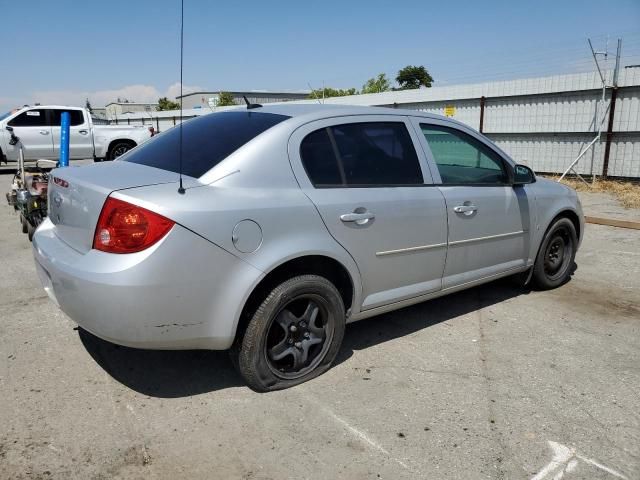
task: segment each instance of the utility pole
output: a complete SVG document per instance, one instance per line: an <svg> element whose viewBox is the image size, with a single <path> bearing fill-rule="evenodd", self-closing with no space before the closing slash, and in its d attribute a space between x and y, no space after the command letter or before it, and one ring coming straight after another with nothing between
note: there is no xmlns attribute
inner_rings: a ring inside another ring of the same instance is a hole
<svg viewBox="0 0 640 480"><path fill-rule="evenodd" d="M616 59L613 77L613 82L609 112L609 117L606 135L602 174L603 178L607 178L611 144L613 135L613 127L618 89L618 81L622 44L622 39L619 37L617 45Z"/></svg>
<svg viewBox="0 0 640 480"><path fill-rule="evenodd" d="M607 87L605 75L600 67L598 55L604 56L606 62L608 53L607 50L600 52L594 50L591 40L587 39L598 72L602 83L601 107L596 106L594 117L594 127L597 131L595 138L585 147L562 174L558 181L559 183L571 170L583 182L588 186L588 182L576 171L574 167L580 160L601 138L604 122L607 116L606 97L606 89ZM593 169L595 152L592 151L591 171L592 177L592 183L595 182L596 176ZM598 114L600 109L602 112L601 116Z"/></svg>
<svg viewBox="0 0 640 480"><path fill-rule="evenodd" d="M607 35L605 46L605 50L602 52L595 52L590 38L588 41L602 84L602 92L600 104L596 104L594 116L594 130L597 130L597 135L598 141L600 141L606 113L604 110L605 109L606 95L606 77L607 71L603 74L598 61L597 55L602 55L604 58L605 66L608 59L608 47L609 39ZM594 171L595 151L595 143L594 147L591 151L591 162L590 171L592 178L592 185L595 184L596 176ZM599 109L602 109L602 121L597 125L597 121L599 117L598 113Z"/></svg>

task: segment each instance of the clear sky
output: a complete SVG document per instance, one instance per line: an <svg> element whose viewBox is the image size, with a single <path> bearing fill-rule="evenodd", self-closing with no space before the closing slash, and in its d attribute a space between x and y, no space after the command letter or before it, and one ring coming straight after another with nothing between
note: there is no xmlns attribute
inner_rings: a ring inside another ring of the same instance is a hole
<svg viewBox="0 0 640 480"><path fill-rule="evenodd" d="M591 70L593 65L585 38L593 37L597 48L603 49L608 34L612 52L616 36L624 36L624 62L640 64L640 0L525 1L457 0L351 1L347 0L222 2L198 0L185 0L185 88L212 90L268 89L273 90L304 90L323 86L360 88L367 79L383 71L393 79L399 68L409 64L426 66L438 85L463 83ZM82 104L87 96L96 107L122 96L134 101L149 101L165 95L175 97L179 83L179 0L45 0L0 0L0 44L3 50L0 73L0 111L28 102Z"/></svg>

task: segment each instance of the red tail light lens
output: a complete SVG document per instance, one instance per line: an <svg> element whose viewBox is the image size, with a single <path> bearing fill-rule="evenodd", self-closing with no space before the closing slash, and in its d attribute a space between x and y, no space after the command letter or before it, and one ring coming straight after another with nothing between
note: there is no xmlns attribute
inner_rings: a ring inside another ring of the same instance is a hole
<svg viewBox="0 0 640 480"><path fill-rule="evenodd" d="M93 248L102 251L112 253L133 253L141 251L153 245L166 235L175 223L167 218L143 208L114 198L108 197L102 209L94 235Z"/></svg>

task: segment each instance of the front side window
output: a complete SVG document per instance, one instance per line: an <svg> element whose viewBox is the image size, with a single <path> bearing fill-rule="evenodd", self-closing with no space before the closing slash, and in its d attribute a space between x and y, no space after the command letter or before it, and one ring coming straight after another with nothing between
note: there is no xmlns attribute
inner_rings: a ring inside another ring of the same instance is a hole
<svg viewBox="0 0 640 480"><path fill-rule="evenodd" d="M442 184L449 185L461 185L470 184L481 185L485 184L496 185L507 184L508 180L503 161L499 155L481 142L466 133L453 128L437 125L421 124L421 129L428 143L442 180Z"/></svg>
<svg viewBox="0 0 640 480"><path fill-rule="evenodd" d="M84 124L84 116L82 111L78 110L67 110L70 114L70 126L78 126ZM61 114L66 110L54 109L52 112L52 126L57 127L61 127Z"/></svg>
<svg viewBox="0 0 640 480"><path fill-rule="evenodd" d="M8 122L8 125L14 127L41 127L48 126L46 116L45 110L41 109L35 109L33 110L29 110L22 113Z"/></svg>
<svg viewBox="0 0 640 480"><path fill-rule="evenodd" d="M336 187L341 186L364 187L397 186L423 184L423 179L418 158L413 143L404 123L398 122L365 122L344 124L325 128L311 133L302 141L300 153L304 167L312 183L317 187Z"/></svg>

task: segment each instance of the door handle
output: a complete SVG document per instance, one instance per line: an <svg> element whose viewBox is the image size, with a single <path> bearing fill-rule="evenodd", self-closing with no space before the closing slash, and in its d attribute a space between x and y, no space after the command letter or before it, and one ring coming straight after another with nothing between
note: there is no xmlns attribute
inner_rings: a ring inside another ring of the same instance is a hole
<svg viewBox="0 0 640 480"><path fill-rule="evenodd" d="M454 212L459 213L463 213L466 215L470 215L478 210L478 208L474 205L460 205L453 208Z"/></svg>
<svg viewBox="0 0 640 480"><path fill-rule="evenodd" d="M86 130L79 130L79 133L83 135L87 135L88 133L88 131Z"/></svg>
<svg viewBox="0 0 640 480"><path fill-rule="evenodd" d="M355 212L353 213L342 214L339 219L343 222L354 222L358 225L364 225L375 218L375 215L370 212L357 213Z"/></svg>
<svg viewBox="0 0 640 480"><path fill-rule="evenodd" d="M46 130L42 130L38 132L42 135L48 135L49 133L50 132Z"/></svg>

